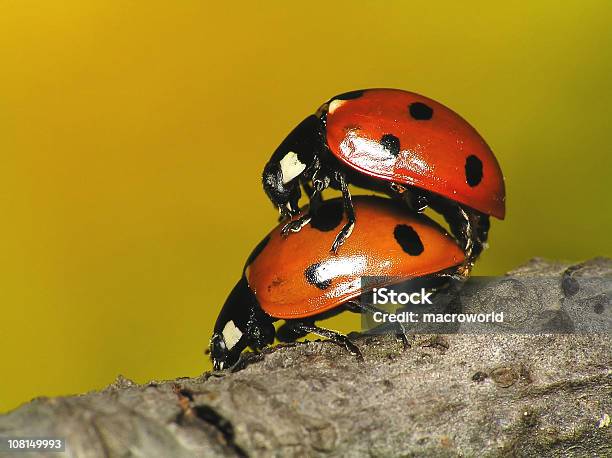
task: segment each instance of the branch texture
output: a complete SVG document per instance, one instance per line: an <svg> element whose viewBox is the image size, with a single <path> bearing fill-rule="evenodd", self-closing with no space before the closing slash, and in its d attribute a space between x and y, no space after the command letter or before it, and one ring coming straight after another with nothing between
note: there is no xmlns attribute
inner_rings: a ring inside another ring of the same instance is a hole
<svg viewBox="0 0 612 458"><path fill-rule="evenodd" d="M475 312L493 306L512 317L512 323L534 332L518 334L499 328L499 332L474 334L416 335L407 349L393 336L358 336L353 339L363 353L365 361L359 361L331 342L316 342L276 347L258 355L250 355L241 370L138 385L122 377L103 391L72 397L36 399L0 418L0 436L59 436L66 439L68 456L88 457L109 456L184 457L203 456L433 456L612 456L612 352L610 348L610 329L600 325L612 319L610 291L589 281L594 278L612 279L612 259L598 258L572 268L572 277L562 282L560 277L568 266L536 259L492 283L465 287L461 294L462 311ZM552 330L566 329L567 334L543 334Z"/></svg>

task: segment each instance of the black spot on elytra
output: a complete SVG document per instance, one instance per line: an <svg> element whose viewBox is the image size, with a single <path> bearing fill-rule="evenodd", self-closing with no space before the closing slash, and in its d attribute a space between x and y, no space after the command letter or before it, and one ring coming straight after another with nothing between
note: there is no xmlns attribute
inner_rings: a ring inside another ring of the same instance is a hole
<svg viewBox="0 0 612 458"><path fill-rule="evenodd" d="M403 250L405 252L412 256L419 256L424 250L424 246L417 232L409 225L400 224L395 227L394 232L394 237Z"/></svg>
<svg viewBox="0 0 612 458"><path fill-rule="evenodd" d="M245 267L250 265L258 256L263 250L269 242L270 240L270 236L268 235L260 242L258 244L251 253L248 258L246 262Z"/></svg>
<svg viewBox="0 0 612 458"><path fill-rule="evenodd" d="M313 215L310 223L311 227L320 231L327 232L333 230L341 223L343 216L343 204L341 200L334 200L332 201L324 202L317 210L315 214Z"/></svg>
<svg viewBox="0 0 612 458"><path fill-rule="evenodd" d="M331 100L338 100L336 99L343 100L350 100L359 98L364 95L365 90L357 90L348 92L336 96Z"/></svg>
<svg viewBox="0 0 612 458"><path fill-rule="evenodd" d="M466 182L471 188L477 185L481 182L483 175L483 165L480 159L474 155L471 155L467 157L465 165Z"/></svg>
<svg viewBox="0 0 612 458"><path fill-rule="evenodd" d="M433 109L427 105L423 103L419 102L415 102L409 105L409 112L412 117L417 120L430 120L433 115Z"/></svg>
<svg viewBox="0 0 612 458"><path fill-rule="evenodd" d="M331 285L331 280L327 280L321 281L319 278L318 271L321 267L320 263L316 263L311 265L306 269L304 273L306 278L309 283L313 285L322 290L328 289Z"/></svg>
<svg viewBox="0 0 612 458"><path fill-rule="evenodd" d="M394 156L398 155L400 151L400 140L395 136L391 134L386 134L381 137L380 144Z"/></svg>

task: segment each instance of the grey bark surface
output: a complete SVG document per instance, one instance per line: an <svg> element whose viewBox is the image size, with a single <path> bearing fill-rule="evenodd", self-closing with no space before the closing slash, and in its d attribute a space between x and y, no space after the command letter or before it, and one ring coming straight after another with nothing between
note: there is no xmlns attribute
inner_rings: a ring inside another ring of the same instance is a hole
<svg viewBox="0 0 612 458"><path fill-rule="evenodd" d="M58 436L67 439L66 456L88 457L111 456L141 456L145 457L286 456L430 456L434 457L477 456L612 456L612 357L610 332L600 325L611 319L610 291L588 281L599 278L612 279L612 259L598 258L576 266L571 281L561 284L561 274L568 266L536 259L501 278L483 285L466 286L462 292L463 311L476 312L493 306L512 317L511 323L529 328L535 334L513 334L511 329L499 329L499 333L472 334L416 335L407 349L393 336L361 336L354 339L365 357L361 362L330 342L314 342L274 348L246 360L250 363L240 370L138 385L122 377L102 391L70 397L36 399L0 417L0 436ZM567 329L567 334L543 334L551 329ZM31 454L14 456L62 456L56 453Z"/></svg>

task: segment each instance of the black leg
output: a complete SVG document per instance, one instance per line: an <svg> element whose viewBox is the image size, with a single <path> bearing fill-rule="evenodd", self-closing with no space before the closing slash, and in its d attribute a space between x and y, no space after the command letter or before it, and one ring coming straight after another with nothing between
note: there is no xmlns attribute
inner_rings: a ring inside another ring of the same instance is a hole
<svg viewBox="0 0 612 458"><path fill-rule="evenodd" d="M307 179L305 179L300 181L304 190L305 194L311 199L314 193L313 187L312 187Z"/></svg>
<svg viewBox="0 0 612 458"><path fill-rule="evenodd" d="M414 197L414 202L413 207L418 213L422 213L427 209L429 205L426 197L425 197L421 195L417 195L415 196Z"/></svg>
<svg viewBox="0 0 612 458"><path fill-rule="evenodd" d="M284 343L290 343L294 342L298 339L308 334L308 332L297 328L287 323L283 323L278 329L276 333L278 340Z"/></svg>
<svg viewBox="0 0 612 458"><path fill-rule="evenodd" d="M415 211L419 213L423 213L429 206L429 202L426 196L422 194L415 190L409 191L405 188L396 184L392 183L391 190L397 194L407 205Z"/></svg>
<svg viewBox="0 0 612 458"><path fill-rule="evenodd" d="M317 158L314 163L310 180L313 183L311 187L307 179L302 181L302 184L307 195L309 196L310 206L309 212L314 215L323 201L322 195L322 191L328 187L329 187L331 181L327 173Z"/></svg>
<svg viewBox="0 0 612 458"><path fill-rule="evenodd" d="M476 260L486 245L489 227L489 216L455 203L451 203L443 199L438 199L433 196L429 196L428 202L432 209L443 215L449 226L450 230L461 246L465 254L466 259L461 273L465 276L469 274Z"/></svg>
<svg viewBox="0 0 612 458"><path fill-rule="evenodd" d="M328 339L333 342L343 347L360 360L364 359L358 347L349 340L346 336L335 331L319 327L311 323L300 321L288 320L285 325L289 327L293 332L297 334L302 333L307 334L312 333Z"/></svg>
<svg viewBox="0 0 612 458"><path fill-rule="evenodd" d="M315 176L312 180L313 185L312 189L312 193L308 195L310 195L310 213L315 214L323 203L322 191L329 186L329 179L320 179Z"/></svg>
<svg viewBox="0 0 612 458"><path fill-rule="evenodd" d="M240 371L244 369L252 363L259 362L263 360L264 356L261 352L257 351L252 353L242 353L239 358L237 362L232 365L229 369L229 372L232 373Z"/></svg>
<svg viewBox="0 0 612 458"><path fill-rule="evenodd" d="M312 214L308 213L301 216L297 219L291 221L284 225L281 231L281 235L284 237L288 236L290 233L294 233L298 232L311 221L311 215Z"/></svg>
<svg viewBox="0 0 612 458"><path fill-rule="evenodd" d="M307 180L300 181L310 201L310 205L308 213L301 216L298 219L290 221L282 228L281 235L285 237L292 233L298 232L311 221L312 215L316 212L322 201L321 195L323 190L329 186L329 179L319 179L317 176L321 169L317 169L314 173L312 179L313 186L311 187Z"/></svg>
<svg viewBox="0 0 612 458"><path fill-rule="evenodd" d="M464 251L467 260L473 263L472 261L474 244L474 229L471 221L467 213L463 207L458 206L458 214L461 221L462 229L460 232Z"/></svg>
<svg viewBox="0 0 612 458"><path fill-rule="evenodd" d="M470 271L475 262L486 246L490 224L489 216L476 211L467 210L466 213L471 229L471 250L467 256L470 267Z"/></svg>
<svg viewBox="0 0 612 458"><path fill-rule="evenodd" d="M307 182L303 183L310 200L310 212L314 213L323 201L322 194L323 190L329 187L331 181L325 168L321 167L320 162L317 161L314 167L314 170L311 177L312 186L309 186Z"/></svg>
<svg viewBox="0 0 612 458"><path fill-rule="evenodd" d="M340 186L342 193L345 213L347 216L348 221L340 231L333 242L331 251L336 254L339 248L351 234L355 225L356 219L351 197L345 177L342 173L338 172L336 175L336 179Z"/></svg>

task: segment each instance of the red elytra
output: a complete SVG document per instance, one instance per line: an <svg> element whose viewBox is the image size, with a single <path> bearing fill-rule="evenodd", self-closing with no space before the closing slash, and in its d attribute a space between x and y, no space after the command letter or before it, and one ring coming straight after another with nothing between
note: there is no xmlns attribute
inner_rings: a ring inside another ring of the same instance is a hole
<svg viewBox="0 0 612 458"><path fill-rule="evenodd" d="M333 155L345 164L367 175L397 183L419 187L466 205L488 215L503 219L505 215L505 192L504 181L500 167L489 146L473 127L458 114L436 101L412 92L394 89L370 89L362 92L356 91L357 96L344 100L340 98L332 99L326 108L326 142ZM397 149L395 156L388 154L389 149Z"/></svg>
<svg viewBox="0 0 612 458"><path fill-rule="evenodd" d="M464 254L455 241L444 229L424 215L410 212L401 204L390 199L371 196L355 196L354 201L355 208L360 216L360 221L338 255L330 254L329 247L335 236L335 229L346 222L346 217L342 215L342 199L325 201L316 218L299 232L286 239L280 234L282 225L273 230L265 240L264 247L249 261L245 271L245 277L261 308L269 315L278 319L289 319L311 317L330 310L363 293L360 280L362 276L382 276L403 279L432 275L461 264L465 259Z"/></svg>

